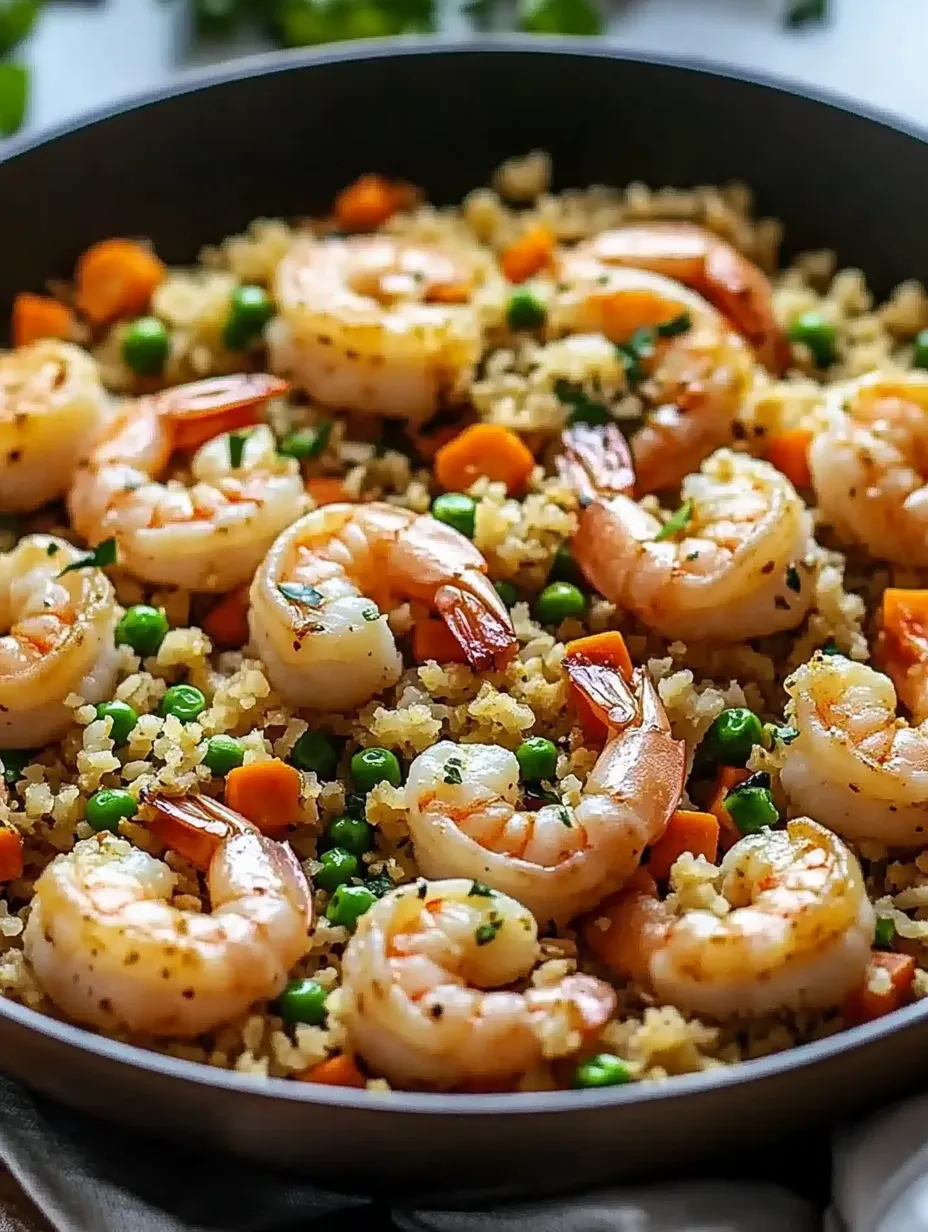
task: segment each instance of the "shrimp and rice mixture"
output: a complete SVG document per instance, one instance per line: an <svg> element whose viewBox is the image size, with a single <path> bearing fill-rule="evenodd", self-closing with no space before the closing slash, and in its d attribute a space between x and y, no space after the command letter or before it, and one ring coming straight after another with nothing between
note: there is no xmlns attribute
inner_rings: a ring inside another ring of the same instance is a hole
<svg viewBox="0 0 928 1232"><path fill-rule="evenodd" d="M184 269L169 270L140 242L106 239L81 256L72 282L16 298L12 350L0 357L1 638L0 991L25 1005L145 1047L243 1073L384 1090L511 1091L602 1086L693 1072L791 1047L890 1012L928 990L928 373L928 296L912 281L876 307L862 275L819 251L778 269L779 225L752 217L746 189L549 191L550 161L538 153L512 161L455 209L435 209L413 188L369 174L341 193L324 219L258 221Z"/></svg>

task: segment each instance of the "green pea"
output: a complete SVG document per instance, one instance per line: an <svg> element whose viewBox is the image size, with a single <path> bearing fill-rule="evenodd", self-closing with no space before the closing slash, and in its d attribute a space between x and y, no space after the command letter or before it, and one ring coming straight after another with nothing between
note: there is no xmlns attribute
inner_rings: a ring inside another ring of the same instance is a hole
<svg viewBox="0 0 928 1232"><path fill-rule="evenodd" d="M115 641L117 645L126 644L142 657L146 657L156 654L170 628L169 622L162 610L146 605L141 604L128 608L118 623L115 630Z"/></svg>
<svg viewBox="0 0 928 1232"><path fill-rule="evenodd" d="M507 308L507 323L512 331L525 331L537 329L544 325L547 318L547 310L543 302L529 290L516 290L510 297Z"/></svg>
<svg viewBox="0 0 928 1232"><path fill-rule="evenodd" d="M755 775L725 796L723 803L725 808L741 835L753 833L767 827L775 827L779 822L779 814L768 785L754 785L754 780L770 779L767 775Z"/></svg>
<svg viewBox="0 0 928 1232"><path fill-rule="evenodd" d="M399 762L393 753L383 748L373 747L359 751L351 758L350 768L353 781L359 791L367 792L382 781L386 781L395 787L399 787L403 781Z"/></svg>
<svg viewBox="0 0 928 1232"><path fill-rule="evenodd" d="M89 798L86 804L85 819L95 832L106 830L117 833L120 819L129 819L135 816L137 811L137 802L130 792L122 789L102 789Z"/></svg>
<svg viewBox="0 0 928 1232"><path fill-rule="evenodd" d="M915 337L912 361L913 367L920 369L928 369L928 328L919 332L919 334Z"/></svg>
<svg viewBox="0 0 928 1232"><path fill-rule="evenodd" d="M365 820L347 815L338 818L329 825L325 833L327 840L335 846L349 852L354 856L361 857L374 847L374 828Z"/></svg>
<svg viewBox="0 0 928 1232"><path fill-rule="evenodd" d="M228 350L243 350L258 338L267 323L274 315L274 306L266 291L260 286L247 284L238 287L233 293L230 302L229 315L223 330L222 338L223 344Z"/></svg>
<svg viewBox="0 0 928 1232"><path fill-rule="evenodd" d="M335 776L338 763L338 752L332 740L321 732L309 730L302 734L293 747L290 757L293 764L303 771L315 773L320 780L332 780Z"/></svg>
<svg viewBox="0 0 928 1232"><path fill-rule="evenodd" d="M376 895L365 886L343 884L336 889L326 909L326 919L335 925L353 929L359 918L376 902Z"/></svg>
<svg viewBox="0 0 928 1232"><path fill-rule="evenodd" d="M494 584L496 590L500 598L506 607L511 610L519 600L518 591L514 584L508 581L501 581Z"/></svg>
<svg viewBox="0 0 928 1232"><path fill-rule="evenodd" d="M476 503L471 497L458 493L445 493L434 500L431 510L432 516L457 530L469 539L473 539L475 530L475 521Z"/></svg>
<svg viewBox="0 0 928 1232"><path fill-rule="evenodd" d="M139 318L128 325L122 338L121 349L122 358L127 365L137 376L159 376L163 370L170 351L170 337L166 326L159 318L151 316Z"/></svg>
<svg viewBox="0 0 928 1232"><path fill-rule="evenodd" d="M713 722L704 737L705 753L715 764L742 768L750 756L754 745L763 744L763 724L756 714L743 706L725 709Z"/></svg>
<svg viewBox="0 0 928 1232"><path fill-rule="evenodd" d="M577 586L565 582L553 582L543 590L536 601L535 614L539 622L545 625L558 625L569 617L582 618L586 609L586 598Z"/></svg>
<svg viewBox="0 0 928 1232"><path fill-rule="evenodd" d="M523 780L531 782L554 779L557 761L557 749L551 741L542 737L532 737L522 743L515 753Z"/></svg>
<svg viewBox="0 0 928 1232"><path fill-rule="evenodd" d="M184 684L180 684L170 687L164 694L159 710L160 717L167 717L172 715L184 723L195 721L206 708L207 703L204 694L196 687Z"/></svg>
<svg viewBox="0 0 928 1232"><path fill-rule="evenodd" d="M835 327L828 323L820 312L813 310L801 314L793 323L789 330L790 341L803 344L808 348L817 367L825 368L834 363L837 355Z"/></svg>
<svg viewBox="0 0 928 1232"><path fill-rule="evenodd" d="M315 884L329 893L334 892L339 886L348 882L358 874L358 859L351 853L341 848L336 847L323 853L320 857L321 866L314 875Z"/></svg>
<svg viewBox="0 0 928 1232"><path fill-rule="evenodd" d="M111 718L110 736L116 745L122 745L126 743L138 720L138 715L134 708L119 699L107 702L103 702L97 705L96 714L98 719Z"/></svg>
<svg viewBox="0 0 928 1232"><path fill-rule="evenodd" d="M279 1015L287 1024L304 1024L319 1026L324 1022L326 1014L325 1005L327 994L322 985L313 979L303 978L291 980L277 999L276 1008Z"/></svg>
<svg viewBox="0 0 928 1232"><path fill-rule="evenodd" d="M892 919L888 918L877 918L875 928L874 947L881 949L887 949L891 946L895 937L896 931L895 925Z"/></svg>
<svg viewBox="0 0 928 1232"><path fill-rule="evenodd" d="M240 767L244 760L244 747L239 739L223 734L217 734L209 739L206 752L203 758L203 763L210 771L213 776L224 777L233 769Z"/></svg>
<svg viewBox="0 0 928 1232"><path fill-rule="evenodd" d="M324 421L316 425L292 431L282 438L278 446L278 453L299 460L305 460L317 457L326 449L333 425L330 421Z"/></svg>
<svg viewBox="0 0 928 1232"><path fill-rule="evenodd" d="M3 767L3 779L8 786L13 787L22 777L22 773L25 767L36 754L31 750L23 750L5 749L0 751L0 761Z"/></svg>
<svg viewBox="0 0 928 1232"><path fill-rule="evenodd" d="M573 1085L577 1088L598 1088L624 1084L630 1081L631 1077L628 1065L620 1058L612 1054L599 1053L582 1062L576 1067Z"/></svg>

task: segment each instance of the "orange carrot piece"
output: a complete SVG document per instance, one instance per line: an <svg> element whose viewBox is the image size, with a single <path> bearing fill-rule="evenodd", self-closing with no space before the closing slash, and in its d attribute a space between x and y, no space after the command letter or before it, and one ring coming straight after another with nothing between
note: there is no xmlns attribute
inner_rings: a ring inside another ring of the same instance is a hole
<svg viewBox="0 0 928 1232"><path fill-rule="evenodd" d="M480 422L467 428L452 440L437 451L434 463L434 473L440 485L450 491L464 492L479 478L484 476L493 481L505 482L509 495L521 493L530 479L534 466L534 456L518 435L505 427Z"/></svg>
<svg viewBox="0 0 928 1232"><path fill-rule="evenodd" d="M802 428L794 428L770 439L763 453L766 460L784 474L797 489L807 488L811 486L811 476L808 457L813 434L810 430Z"/></svg>
<svg viewBox="0 0 928 1232"><path fill-rule="evenodd" d="M11 826L3 826L0 830L0 882L7 882L21 876L23 869L23 840L18 830Z"/></svg>
<svg viewBox="0 0 928 1232"><path fill-rule="evenodd" d="M354 1088L362 1088L366 1086L366 1080L351 1057L344 1054L338 1054L312 1067L300 1076L302 1081L321 1084Z"/></svg>
<svg viewBox="0 0 928 1232"><path fill-rule="evenodd" d="M295 767L276 758L235 768L227 775L224 796L226 805L244 816L266 834L278 833L297 819L301 790L301 774Z"/></svg>
<svg viewBox="0 0 928 1232"><path fill-rule="evenodd" d="M424 663L430 660L434 660L439 663L467 663L467 658L462 648L444 621L428 618L424 618L416 621L413 628L412 641L413 654L417 663Z"/></svg>
<svg viewBox="0 0 928 1232"><path fill-rule="evenodd" d="M649 873L659 881L665 880L669 877L672 866L679 856L687 852L695 856L702 855L711 863L715 862L718 852L720 823L714 814L678 809L673 815L662 837L651 846L647 868Z"/></svg>
<svg viewBox="0 0 928 1232"><path fill-rule="evenodd" d="M77 306L94 325L101 325L118 318L136 316L148 308L152 295L166 275L166 267L149 248L135 241L115 238L102 241L88 248L78 261L75 276Z"/></svg>
<svg viewBox="0 0 928 1232"><path fill-rule="evenodd" d="M590 695L591 691L608 698L608 681L601 678L617 670L627 682L631 680L633 667L624 638L617 630L573 640L568 643L565 664L569 679L569 693L572 704L586 736L593 741L602 741L609 727L603 714Z"/></svg>
<svg viewBox="0 0 928 1232"><path fill-rule="evenodd" d="M249 607L248 587L242 587L227 594L214 605L203 619L202 626L215 647L219 649L237 649L246 643L249 637L248 611Z"/></svg>
<svg viewBox="0 0 928 1232"><path fill-rule="evenodd" d="M366 174L342 191L337 197L334 204L334 215L337 225L342 231L353 232L374 230L385 222L396 212L413 204L417 194L411 186L389 180L377 174Z"/></svg>
<svg viewBox="0 0 928 1232"><path fill-rule="evenodd" d="M879 951L872 951L866 979L862 987L854 992L845 1002L844 1015L848 1022L855 1024L871 1021L899 1008L910 1001L916 968L916 960L912 955Z"/></svg>
<svg viewBox="0 0 928 1232"><path fill-rule="evenodd" d="M547 227L538 224L526 231L503 251L501 258L502 270L510 283L520 283L547 268L552 262L555 246L555 237Z"/></svg>
<svg viewBox="0 0 928 1232"><path fill-rule="evenodd" d="M319 476L307 480L305 486L307 492L317 507L342 502L352 502L353 498L347 494L343 480L337 477Z"/></svg>
<svg viewBox="0 0 928 1232"><path fill-rule="evenodd" d="M67 340L73 338L76 324L74 315L68 307L52 297L35 295L24 291L14 298L11 321L11 334L14 346L20 347L47 338Z"/></svg>
<svg viewBox="0 0 928 1232"><path fill-rule="evenodd" d="M716 785L708 811L715 817L719 824L719 843L725 851L742 837L724 806L724 800L729 791L750 777L750 772L744 769L731 767L721 767L718 772Z"/></svg>
<svg viewBox="0 0 928 1232"><path fill-rule="evenodd" d="M462 304L468 301L473 290L468 284L461 282L433 283L427 287L424 298L426 302L442 304Z"/></svg>

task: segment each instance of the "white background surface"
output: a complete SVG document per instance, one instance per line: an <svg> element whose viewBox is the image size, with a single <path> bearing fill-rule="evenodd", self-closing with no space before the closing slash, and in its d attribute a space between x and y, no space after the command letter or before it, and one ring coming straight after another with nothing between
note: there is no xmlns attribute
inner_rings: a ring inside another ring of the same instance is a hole
<svg viewBox="0 0 928 1232"><path fill-rule="evenodd" d="M928 125L928 0L832 0L829 25L788 32L781 23L785 0L605 0L612 8L610 39L627 49L702 56L746 68L755 68L836 91ZM91 108L158 85L186 67L228 57L236 50L227 45L193 48L188 32L184 0L54 0L41 15L37 28L21 55L33 68L33 98L25 133L34 132ZM464 27L454 18L445 25L449 31ZM242 43L237 50L256 50L259 45Z"/></svg>

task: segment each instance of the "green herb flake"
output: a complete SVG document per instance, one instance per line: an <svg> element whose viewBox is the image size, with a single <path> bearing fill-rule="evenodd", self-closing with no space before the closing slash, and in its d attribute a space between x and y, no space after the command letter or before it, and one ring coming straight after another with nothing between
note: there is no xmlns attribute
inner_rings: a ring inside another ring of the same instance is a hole
<svg viewBox="0 0 928 1232"><path fill-rule="evenodd" d="M444 783L451 785L462 785L463 781L462 772L463 764L458 758L450 757L445 765Z"/></svg>
<svg viewBox="0 0 928 1232"><path fill-rule="evenodd" d="M565 807L559 807L557 811L559 818L564 826L567 828L573 828L573 824L569 810Z"/></svg>
<svg viewBox="0 0 928 1232"><path fill-rule="evenodd" d="M228 440L230 463L232 469L239 469L242 464L245 446L249 434L246 432L234 432L229 434Z"/></svg>
<svg viewBox="0 0 928 1232"><path fill-rule="evenodd" d="M674 537L685 530L692 519L694 507L694 502L692 498L688 498L674 513L655 535L654 542L660 542Z"/></svg>
<svg viewBox="0 0 928 1232"><path fill-rule="evenodd" d="M791 565L787 568L785 578L787 587L795 593L800 593L801 589L801 580L798 571L795 566Z"/></svg>
<svg viewBox="0 0 928 1232"><path fill-rule="evenodd" d="M658 337L665 339L673 338L689 331L692 326L692 319L688 311L683 311L677 316L657 326L656 331Z"/></svg>
<svg viewBox="0 0 928 1232"><path fill-rule="evenodd" d="M46 548L46 552L47 556L51 557L57 554L59 550L59 545L53 542L48 544Z"/></svg>
<svg viewBox="0 0 928 1232"><path fill-rule="evenodd" d="M314 587L300 583L291 583L285 582L278 585L279 592L289 601L299 605L314 608L320 607L324 601L324 595Z"/></svg>
<svg viewBox="0 0 928 1232"><path fill-rule="evenodd" d="M68 565L57 574L58 578L73 571L88 567L107 568L115 563L117 554L116 539L112 537L101 542L89 553L80 557Z"/></svg>
<svg viewBox="0 0 928 1232"><path fill-rule="evenodd" d="M467 896L493 897L494 891L489 886L477 880L473 880Z"/></svg>
<svg viewBox="0 0 928 1232"><path fill-rule="evenodd" d="M374 622L378 620L381 614L378 607L374 604L372 604L363 610L362 617L367 622Z"/></svg>
<svg viewBox="0 0 928 1232"><path fill-rule="evenodd" d="M486 922L478 926L474 935L475 941L478 946L484 946L494 941L504 922L494 913Z"/></svg>

